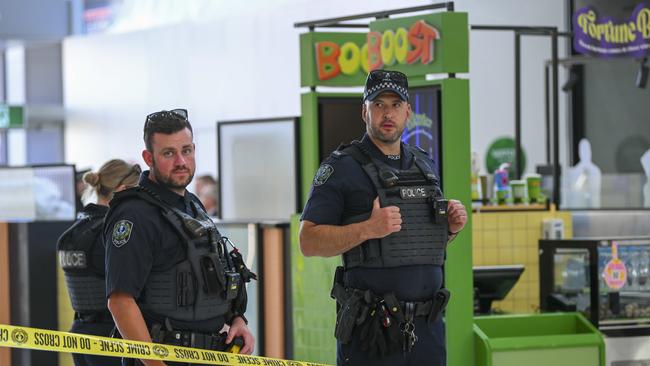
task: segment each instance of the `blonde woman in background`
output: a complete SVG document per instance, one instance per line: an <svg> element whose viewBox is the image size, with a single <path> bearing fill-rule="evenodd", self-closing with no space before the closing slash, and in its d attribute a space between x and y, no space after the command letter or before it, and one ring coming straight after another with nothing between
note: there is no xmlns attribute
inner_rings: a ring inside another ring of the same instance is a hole
<svg viewBox="0 0 650 366"><path fill-rule="evenodd" d="M96 193L97 203L87 204L79 214L77 220L58 240L57 247L60 264L64 272L70 298L75 314L71 332L108 337L114 328L114 323L107 306L104 268L105 249L102 238L102 228L105 216L108 210L108 204L115 192L137 185L141 171L139 164L130 164L116 158L104 163L97 172L88 172L83 175L83 180L88 186L84 198ZM120 358L76 354L72 354L76 366L121 365Z"/></svg>

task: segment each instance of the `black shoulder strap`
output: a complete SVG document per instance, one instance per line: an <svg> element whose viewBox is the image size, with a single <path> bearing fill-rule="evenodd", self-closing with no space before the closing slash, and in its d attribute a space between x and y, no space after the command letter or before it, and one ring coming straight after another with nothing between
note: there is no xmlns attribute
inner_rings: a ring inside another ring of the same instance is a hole
<svg viewBox="0 0 650 366"><path fill-rule="evenodd" d="M408 151L413 154L414 162L418 168L429 181L433 183L440 184L439 180L432 168L424 162L429 159L429 154L427 153L419 147L415 146L415 147L408 144L404 144L404 148Z"/></svg>
<svg viewBox="0 0 650 366"><path fill-rule="evenodd" d="M163 216L168 221L181 237L186 244L189 244L191 239L185 231L182 221L176 209L168 205L154 192L142 186L135 186L116 193L110 203L111 210L120 203L130 199L139 198L157 207L161 210Z"/></svg>
<svg viewBox="0 0 650 366"><path fill-rule="evenodd" d="M341 152L342 154L346 154L352 156L356 161L362 165L366 165L367 164L372 163L372 159L367 149L360 141L354 140L349 145L341 146L336 150Z"/></svg>

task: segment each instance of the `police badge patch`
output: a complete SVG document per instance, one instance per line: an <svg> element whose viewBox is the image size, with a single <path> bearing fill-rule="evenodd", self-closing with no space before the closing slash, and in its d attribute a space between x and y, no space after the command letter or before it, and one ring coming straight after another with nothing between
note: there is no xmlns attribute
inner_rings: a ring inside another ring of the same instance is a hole
<svg viewBox="0 0 650 366"><path fill-rule="evenodd" d="M133 226L132 222L128 220L119 220L114 226L112 234L112 241L115 246L119 248L125 244L129 241Z"/></svg>
<svg viewBox="0 0 650 366"><path fill-rule="evenodd" d="M333 167L331 165L327 164L322 164L316 173L314 180L314 185L317 186L324 184L328 179L334 171Z"/></svg>

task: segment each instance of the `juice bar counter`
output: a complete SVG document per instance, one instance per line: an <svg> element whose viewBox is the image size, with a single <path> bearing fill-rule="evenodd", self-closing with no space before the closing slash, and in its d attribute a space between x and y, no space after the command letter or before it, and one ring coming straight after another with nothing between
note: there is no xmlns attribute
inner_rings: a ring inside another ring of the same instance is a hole
<svg viewBox="0 0 650 366"><path fill-rule="evenodd" d="M539 240L540 260L540 307L543 312L568 311L575 311L582 314L605 335L607 365L623 366L632 365L650 365L650 237L610 237L604 238L553 240Z"/></svg>

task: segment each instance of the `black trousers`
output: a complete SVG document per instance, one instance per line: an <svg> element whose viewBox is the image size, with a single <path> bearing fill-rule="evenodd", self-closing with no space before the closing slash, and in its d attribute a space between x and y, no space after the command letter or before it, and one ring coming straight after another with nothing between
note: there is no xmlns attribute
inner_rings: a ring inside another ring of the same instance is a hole
<svg viewBox="0 0 650 366"><path fill-rule="evenodd" d="M433 324L428 324L425 317L417 317L415 320L415 330L418 340L411 351L405 354L401 352L392 353L383 358L369 358L367 352L361 350L359 342L359 326L354 329L351 342L347 344L341 344L337 341L337 366L419 366L423 365L432 366L446 366L445 326L442 317L438 321Z"/></svg>
<svg viewBox="0 0 650 366"><path fill-rule="evenodd" d="M111 322L85 322L76 318L73 323L70 332L74 333L109 337L115 325ZM98 356L94 355L78 354L73 353L72 355L75 366L121 366L120 357Z"/></svg>

